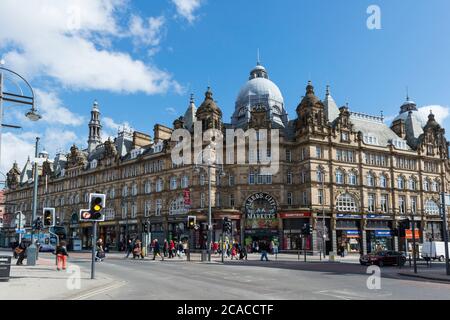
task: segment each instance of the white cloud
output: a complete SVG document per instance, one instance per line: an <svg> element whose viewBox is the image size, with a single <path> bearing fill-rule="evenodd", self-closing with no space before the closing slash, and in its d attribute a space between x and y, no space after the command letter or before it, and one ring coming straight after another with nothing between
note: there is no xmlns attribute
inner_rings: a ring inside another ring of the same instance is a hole
<svg viewBox="0 0 450 320"><path fill-rule="evenodd" d="M424 119L428 119L430 112L431 111L435 116L436 121L442 126L447 118L449 117L450 113L450 108L445 106L437 105L427 105L429 106L425 106L418 108L419 113L420 113L423 118Z"/></svg>
<svg viewBox="0 0 450 320"><path fill-rule="evenodd" d="M103 117L105 118L102 118L103 129L102 134L102 138L101 136L102 141L106 141L109 137L113 137L117 136L117 132L124 129L124 128L132 130L131 125L127 122L119 123L115 122L112 118L108 117Z"/></svg>
<svg viewBox="0 0 450 320"><path fill-rule="evenodd" d="M165 19L164 16L156 17L151 17L147 19L146 24L140 16L132 15L130 23L130 33L134 38L136 44L142 44L148 46L158 46L160 43L162 35L162 31L161 30L165 23Z"/></svg>
<svg viewBox="0 0 450 320"><path fill-rule="evenodd" d="M49 153L50 157L53 157L57 151L63 150L65 152L69 149L70 145L80 140L74 132L55 127L51 127L46 129L43 135L32 132L26 132L19 134L14 134L10 132L7 132L2 135L2 142L1 163L0 168L1 172L6 174L11 168L14 162L17 161L20 169L22 169L28 157L34 158L35 152L35 137L41 136L39 150L45 149Z"/></svg>
<svg viewBox="0 0 450 320"><path fill-rule="evenodd" d="M50 77L66 87L87 90L104 90L128 93L143 92L148 94L164 93L170 89L179 90L179 86L169 73L131 57L128 53L115 50L110 47L112 41L130 37L135 41L152 46L158 46L160 39L159 29L164 25L164 18L147 18L146 23L139 17L133 14L131 20L132 32L121 29L117 12L126 10L127 0L69 0L65 1L55 0L41 0L29 1L18 9L16 0L1 0L0 5L0 47L9 48L4 55L7 65L30 77L43 76Z"/></svg>
<svg viewBox="0 0 450 320"><path fill-rule="evenodd" d="M42 120L49 123L53 125L57 124L74 126L78 126L84 124L84 120L82 116L71 112L68 108L64 107L62 102L56 93L52 92L48 92L38 89L35 90L36 96L36 100L39 111L42 115Z"/></svg>
<svg viewBox="0 0 450 320"><path fill-rule="evenodd" d="M203 1L204 0L172 0L172 1L176 7L177 13L189 21L189 23L193 23L196 18L195 14L194 13L201 5Z"/></svg>
<svg viewBox="0 0 450 320"><path fill-rule="evenodd" d="M177 113L176 109L172 107L168 107L164 110L171 115L176 115Z"/></svg>

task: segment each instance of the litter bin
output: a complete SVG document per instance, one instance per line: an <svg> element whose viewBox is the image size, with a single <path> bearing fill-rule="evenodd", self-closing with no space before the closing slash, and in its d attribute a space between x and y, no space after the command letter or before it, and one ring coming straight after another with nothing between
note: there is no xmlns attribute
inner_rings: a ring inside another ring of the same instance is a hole
<svg viewBox="0 0 450 320"><path fill-rule="evenodd" d="M10 276L11 262L11 256L0 256L0 281L9 281Z"/></svg>
<svg viewBox="0 0 450 320"><path fill-rule="evenodd" d="M208 259L207 250L202 250L201 255L201 261L203 262L208 261Z"/></svg>
<svg viewBox="0 0 450 320"><path fill-rule="evenodd" d="M335 256L336 258L335 252L331 251L329 254L329 261L331 262L335 262Z"/></svg>

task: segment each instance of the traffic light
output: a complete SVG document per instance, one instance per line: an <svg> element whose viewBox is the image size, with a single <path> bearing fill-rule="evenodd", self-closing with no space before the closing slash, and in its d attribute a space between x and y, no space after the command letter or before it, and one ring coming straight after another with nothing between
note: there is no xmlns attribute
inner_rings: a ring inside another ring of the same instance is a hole
<svg viewBox="0 0 450 320"><path fill-rule="evenodd" d="M42 222L41 217L38 216L33 223L32 229L33 228L35 230L40 231L43 227L43 226Z"/></svg>
<svg viewBox="0 0 450 320"><path fill-rule="evenodd" d="M106 194L101 194L93 193L89 195L89 206L91 214L91 220L103 220L102 210L105 208L106 200Z"/></svg>
<svg viewBox="0 0 450 320"><path fill-rule="evenodd" d="M45 228L52 227L55 225L55 208L43 208L43 224Z"/></svg>
<svg viewBox="0 0 450 320"><path fill-rule="evenodd" d="M223 232L226 233L231 233L232 231L232 222L230 218L228 217L224 217L223 220Z"/></svg>
<svg viewBox="0 0 450 320"><path fill-rule="evenodd" d="M313 230L313 228L311 224L307 223L308 224L304 224L301 230L303 235L306 236L311 235Z"/></svg>
<svg viewBox="0 0 450 320"><path fill-rule="evenodd" d="M143 233L148 233L149 231L149 224L147 220L146 223L145 221L142 225L143 231Z"/></svg>
<svg viewBox="0 0 450 320"><path fill-rule="evenodd" d="M189 229L194 229L196 225L196 216L188 216L187 227Z"/></svg>

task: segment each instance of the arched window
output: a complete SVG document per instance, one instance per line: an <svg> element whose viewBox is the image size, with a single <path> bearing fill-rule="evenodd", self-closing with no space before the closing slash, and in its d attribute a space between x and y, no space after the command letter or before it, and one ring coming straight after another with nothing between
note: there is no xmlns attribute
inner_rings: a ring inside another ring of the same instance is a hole
<svg viewBox="0 0 450 320"><path fill-rule="evenodd" d="M398 189L402 189L402 191L405 187L405 181L403 177L401 176L400 175L397 179L397 185Z"/></svg>
<svg viewBox="0 0 450 320"><path fill-rule="evenodd" d="M170 180L170 189L173 190L177 189L177 179L176 177L172 177Z"/></svg>
<svg viewBox="0 0 450 320"><path fill-rule="evenodd" d="M373 175L374 174L369 173L367 176L367 185L370 187L374 187L375 185L375 179Z"/></svg>
<svg viewBox="0 0 450 320"><path fill-rule="evenodd" d="M338 184L342 184L344 183L344 179L343 172L341 170L337 170L335 175L336 179L336 183Z"/></svg>
<svg viewBox="0 0 450 320"><path fill-rule="evenodd" d="M437 181L433 181L431 186L433 187L431 188L433 192L437 192L438 190L438 183Z"/></svg>
<svg viewBox="0 0 450 320"><path fill-rule="evenodd" d="M385 175L381 175L380 178L380 187L385 188L387 188L387 179Z"/></svg>
<svg viewBox="0 0 450 320"><path fill-rule="evenodd" d="M416 181L415 179L411 177L409 180L408 185L409 183L409 189L413 191L416 190Z"/></svg>
<svg viewBox="0 0 450 320"><path fill-rule="evenodd" d="M135 182L132 186L132 195L135 196L137 195L138 191L138 187L136 183Z"/></svg>
<svg viewBox="0 0 450 320"><path fill-rule="evenodd" d="M170 215L178 215L185 214L187 211L184 204L184 198L182 197L178 197L178 198L172 201L170 205L169 212Z"/></svg>
<svg viewBox="0 0 450 320"><path fill-rule="evenodd" d="M124 197L128 196L128 187L129 186L125 185L122 190L122 196Z"/></svg>
<svg viewBox="0 0 450 320"><path fill-rule="evenodd" d="M343 212L357 212L358 210L354 197L347 193L340 195L337 199L336 206L338 211Z"/></svg>
<svg viewBox="0 0 450 320"><path fill-rule="evenodd" d="M187 176L183 176L181 182L181 186L182 188L186 188L189 187L189 177Z"/></svg>
<svg viewBox="0 0 450 320"><path fill-rule="evenodd" d="M357 177L356 173L351 171L348 175L348 183L351 185L356 185L357 183Z"/></svg>
<svg viewBox="0 0 450 320"><path fill-rule="evenodd" d="M425 179L423 183L423 190L425 191L429 191L430 187L430 184L428 179Z"/></svg>
<svg viewBox="0 0 450 320"><path fill-rule="evenodd" d="M144 187L144 189L146 194L150 194L151 192L151 183L150 181L146 181Z"/></svg>
<svg viewBox="0 0 450 320"><path fill-rule="evenodd" d="M439 207L436 203L435 201L431 200L427 200L425 204L425 213L428 215L439 215L440 212Z"/></svg>
<svg viewBox="0 0 450 320"><path fill-rule="evenodd" d="M157 180L156 185L156 192L161 192L163 189L163 181L161 178Z"/></svg>

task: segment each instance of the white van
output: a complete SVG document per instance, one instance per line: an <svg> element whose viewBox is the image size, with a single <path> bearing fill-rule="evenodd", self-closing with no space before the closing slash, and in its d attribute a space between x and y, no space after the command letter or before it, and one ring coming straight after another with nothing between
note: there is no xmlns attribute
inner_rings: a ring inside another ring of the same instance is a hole
<svg viewBox="0 0 450 320"><path fill-rule="evenodd" d="M426 261L431 259L435 260L437 259L441 262L445 260L445 243L440 241L435 241L431 242L424 242L422 246L421 253L422 259L423 257ZM450 242L449 244L449 253L450 251Z"/></svg>

